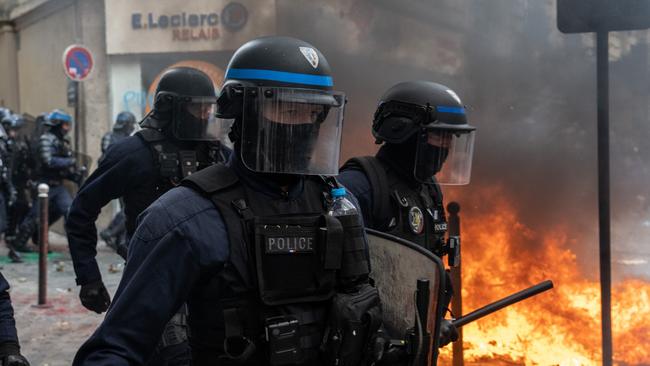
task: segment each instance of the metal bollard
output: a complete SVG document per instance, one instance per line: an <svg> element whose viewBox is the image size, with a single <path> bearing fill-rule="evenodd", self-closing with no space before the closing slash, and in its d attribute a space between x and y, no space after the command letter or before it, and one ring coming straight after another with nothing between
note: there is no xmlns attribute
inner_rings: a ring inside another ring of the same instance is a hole
<svg viewBox="0 0 650 366"><path fill-rule="evenodd" d="M46 308L52 306L47 304L47 260L49 243L48 242L49 220L48 216L49 210L48 204L49 196L49 186L43 183L38 185L38 196L40 216L39 217L39 280L38 295L38 303L35 307Z"/></svg>
<svg viewBox="0 0 650 366"><path fill-rule="evenodd" d="M458 260L457 266L450 268L452 284L454 290L454 294L451 300L452 311L455 317L462 316L462 299L461 295L462 289L462 284L461 267L462 261ZM459 214L460 210L460 205L456 202L450 202L447 206L447 210L449 214L448 221L449 228L448 231L449 236L457 238L457 245L460 245L460 218ZM463 332L460 327L458 330L459 337L457 341L452 344L453 353L452 366L464 366L463 345Z"/></svg>

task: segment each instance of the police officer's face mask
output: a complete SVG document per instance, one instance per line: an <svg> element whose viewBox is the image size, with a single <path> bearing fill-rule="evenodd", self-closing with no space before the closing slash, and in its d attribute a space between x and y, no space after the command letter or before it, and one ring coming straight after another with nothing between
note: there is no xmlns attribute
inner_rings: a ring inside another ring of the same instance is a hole
<svg viewBox="0 0 650 366"><path fill-rule="evenodd" d="M222 125L223 121L215 117L216 111L216 97L179 97L174 108L173 123L173 133L176 138L180 140L201 141L216 141L222 135L221 131L224 126Z"/></svg>
<svg viewBox="0 0 650 366"><path fill-rule="evenodd" d="M67 135L71 128L71 127L70 123L66 122L62 122L60 128L61 132L63 136Z"/></svg>
<svg viewBox="0 0 650 366"><path fill-rule="evenodd" d="M314 144L318 136L319 121L309 122L314 114L319 114L315 111L302 111L298 110L290 111L276 111L272 109L273 112L265 115L261 122L261 131L262 139L266 140L268 136L274 139L273 144L284 148L268 150L265 153L266 164L273 164L281 171L301 171L307 169L311 160ZM289 120L282 118L276 118L287 113L295 115ZM283 106L278 106L278 109L283 109Z"/></svg>
<svg viewBox="0 0 650 366"><path fill-rule="evenodd" d="M343 96L310 90L271 88L249 88L246 93L255 92L244 99L245 108L242 122L243 128L241 150L243 163L250 169L257 172L295 174L338 174L338 158L342 120Z"/></svg>
<svg viewBox="0 0 650 366"><path fill-rule="evenodd" d="M438 184L454 185L465 184L469 183L471 171L471 165L473 153L474 131L432 130L426 130L419 134L416 155L416 161L414 171L415 178L420 182L430 184L434 175Z"/></svg>

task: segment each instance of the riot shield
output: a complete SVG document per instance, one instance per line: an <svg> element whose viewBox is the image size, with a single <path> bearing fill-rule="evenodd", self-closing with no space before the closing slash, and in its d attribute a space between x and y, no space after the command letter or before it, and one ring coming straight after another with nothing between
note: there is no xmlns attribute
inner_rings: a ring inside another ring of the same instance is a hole
<svg viewBox="0 0 650 366"><path fill-rule="evenodd" d="M407 333L416 326L416 285L420 279L427 279L429 284L426 330L431 336L428 343L428 356L423 364L436 366L438 353L438 336L441 319L444 314L444 305L439 301L443 296L445 283L444 278L445 274L442 260L425 249L413 243L389 234L370 229L366 229L369 246L369 252L372 269L371 275L380 293L382 304L384 325L389 335L393 338L408 338Z"/></svg>

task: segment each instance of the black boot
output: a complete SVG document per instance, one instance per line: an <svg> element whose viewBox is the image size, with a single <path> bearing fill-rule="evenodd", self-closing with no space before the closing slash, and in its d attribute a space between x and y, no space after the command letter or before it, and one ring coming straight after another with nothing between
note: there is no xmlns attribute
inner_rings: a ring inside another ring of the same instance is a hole
<svg viewBox="0 0 650 366"><path fill-rule="evenodd" d="M15 250L19 252L32 252L35 251L28 247L27 243L34 233L37 232L37 225L36 221L32 218L26 218L20 225L17 230L14 240L10 242L11 247Z"/></svg>
<svg viewBox="0 0 650 366"><path fill-rule="evenodd" d="M23 261L22 257L21 257L20 253L11 248L10 247L8 254L8 256L12 263L22 263Z"/></svg>

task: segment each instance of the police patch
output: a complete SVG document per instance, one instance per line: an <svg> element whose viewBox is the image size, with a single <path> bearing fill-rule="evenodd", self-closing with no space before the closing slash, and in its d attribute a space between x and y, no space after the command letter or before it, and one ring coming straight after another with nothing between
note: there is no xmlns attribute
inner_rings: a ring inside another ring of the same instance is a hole
<svg viewBox="0 0 650 366"><path fill-rule="evenodd" d="M413 233L418 234L422 234L424 227L424 217L422 211L417 207L415 206L410 208L409 213L409 224L411 229Z"/></svg>
<svg viewBox="0 0 650 366"><path fill-rule="evenodd" d="M265 236L265 254L283 254L306 253L314 253L314 236Z"/></svg>
<svg viewBox="0 0 650 366"><path fill-rule="evenodd" d="M315 70L318 66L319 62L319 58L317 53L313 48L307 47L299 47L299 49L303 55Z"/></svg>
<svg viewBox="0 0 650 366"><path fill-rule="evenodd" d="M445 233L447 230L448 226L446 222L440 222L442 223L438 223L434 224L434 232L439 233Z"/></svg>

